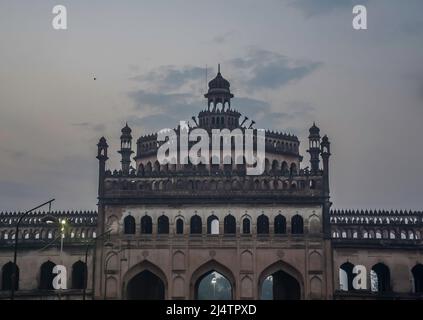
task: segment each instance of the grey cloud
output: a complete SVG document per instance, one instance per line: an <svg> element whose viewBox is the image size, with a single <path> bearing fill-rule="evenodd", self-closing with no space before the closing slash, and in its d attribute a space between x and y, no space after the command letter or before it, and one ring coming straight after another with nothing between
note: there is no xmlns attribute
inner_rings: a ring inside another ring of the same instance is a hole
<svg viewBox="0 0 423 320"><path fill-rule="evenodd" d="M163 114L158 114L142 117L135 115L131 116L131 125L133 125L140 129L144 134L148 134L156 132L161 129L166 128L176 128L178 124L179 119L174 115L170 115L162 113Z"/></svg>
<svg viewBox="0 0 423 320"><path fill-rule="evenodd" d="M82 122L78 123L72 123L71 126L87 129L92 130L98 133L99 132L104 132L106 128L105 124L99 123L100 124L96 124L88 122Z"/></svg>
<svg viewBox="0 0 423 320"><path fill-rule="evenodd" d="M199 97L188 93L168 93L149 92L142 90L137 90L139 91L130 92L129 97L135 102L135 108L139 113L133 116L133 118L137 124L141 125L143 130L156 131L163 128L176 127L181 120L190 120L192 115L194 115L200 110L206 107L204 101L199 100ZM143 116L141 115L148 111L153 114Z"/></svg>
<svg viewBox="0 0 423 320"><path fill-rule="evenodd" d="M298 9L303 13L305 17L310 17L322 15L329 13L335 10L348 9L348 12L352 12L352 8L356 5L360 4L365 6L370 0L294 0L289 2L289 5Z"/></svg>
<svg viewBox="0 0 423 320"><path fill-rule="evenodd" d="M236 58L229 61L230 64L235 68L244 70L246 73L241 81L249 90L270 89L277 89L295 81L301 80L321 66L323 63L316 62L296 60L291 59L281 54L264 50L251 50L248 56L244 58Z"/></svg>
<svg viewBox="0 0 423 320"><path fill-rule="evenodd" d="M228 41L232 35L234 33L232 32L224 32L226 33L219 34L214 37L213 37L212 41L217 44L222 44Z"/></svg>
<svg viewBox="0 0 423 320"><path fill-rule="evenodd" d="M135 109L138 113L133 116L134 124L140 125L143 131L152 132L165 127L176 127L181 120L189 120L201 110L206 108L205 100L200 95L186 92L169 93L163 92L159 89L167 85L168 77L158 77L148 74L151 90L140 89L127 94L134 103ZM293 81L301 79L318 67L319 63L293 61L282 55L273 52L262 50L251 50L245 58L237 58L230 60L228 64L248 73L240 77L243 85L249 91L260 88L277 89ZM282 124L289 125L297 119L307 119L314 109L302 102L288 102L281 108L273 108L269 102L256 98L241 96L236 96L232 102L232 107L248 117L262 127L280 129ZM177 72L177 67L171 67L175 74L184 74L185 72ZM167 67L159 67L161 71Z"/></svg>
<svg viewBox="0 0 423 320"><path fill-rule="evenodd" d="M146 74L133 77L130 79L135 81L147 83L153 83L157 85L159 90L175 90L179 89L191 81L197 81L201 79L204 79L206 71L205 67L187 66L180 68L173 66L161 66Z"/></svg>
<svg viewBox="0 0 423 320"><path fill-rule="evenodd" d="M272 108L271 104L263 100L244 97L236 97L233 101L234 108L249 118L248 124L253 119L256 123L255 128L263 128L276 130L298 134L304 130L304 123L311 123L314 118L315 108L306 102L298 101L288 101L276 108ZM297 129L296 124L300 124Z"/></svg>

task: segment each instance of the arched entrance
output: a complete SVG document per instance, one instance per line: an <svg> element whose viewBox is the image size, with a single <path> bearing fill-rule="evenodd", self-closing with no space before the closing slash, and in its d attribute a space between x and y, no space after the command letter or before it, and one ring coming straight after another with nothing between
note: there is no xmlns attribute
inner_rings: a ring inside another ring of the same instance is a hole
<svg viewBox="0 0 423 320"><path fill-rule="evenodd" d="M126 296L128 300L161 300L165 299L165 286L162 280L152 272L148 270L144 270L132 278L128 283L126 290Z"/></svg>
<svg viewBox="0 0 423 320"><path fill-rule="evenodd" d="M301 276L298 271L286 264L281 262L279 262L265 269L260 277L259 286L259 298L263 300L300 300L302 297L302 289Z"/></svg>
<svg viewBox="0 0 423 320"><path fill-rule="evenodd" d="M130 268L123 278L122 287L122 298L129 300L161 300L167 298L167 288L168 288L166 276L160 268L154 264L146 260Z"/></svg>
<svg viewBox="0 0 423 320"><path fill-rule="evenodd" d="M236 289L235 278L233 275L232 271L222 264L214 260L210 260L197 268L192 274L190 284L190 299L209 300L227 300L236 299Z"/></svg>
<svg viewBox="0 0 423 320"><path fill-rule="evenodd" d="M200 277L197 281L195 287L195 298L198 300L232 300L232 286L229 280L225 276L218 272L213 270Z"/></svg>

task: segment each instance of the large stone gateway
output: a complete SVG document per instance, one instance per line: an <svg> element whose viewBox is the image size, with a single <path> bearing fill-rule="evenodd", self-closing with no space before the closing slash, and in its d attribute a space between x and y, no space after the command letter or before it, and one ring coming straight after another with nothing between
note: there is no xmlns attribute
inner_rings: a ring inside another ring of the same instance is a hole
<svg viewBox="0 0 423 320"><path fill-rule="evenodd" d="M15 226L22 213L0 213L0 249L1 285L0 298L8 299L13 285L18 299L147 299L288 299L408 299L423 298L423 213L403 211L330 210L329 173L330 143L327 136L321 137L319 129L314 123L309 130L310 165L302 165L303 158L299 153L299 139L293 135L266 130L264 172L259 175L246 175L248 165L225 161L222 156L216 164L163 164L158 161L157 152L162 143L156 134L139 137L135 153L132 147L132 129L126 124L122 130L120 154L122 167L117 171L107 168L108 146L105 137L101 138L97 146L97 158L99 162L98 212L33 212L23 219L19 233L15 234ZM233 108L230 84L222 75L219 67L219 73L209 84L206 109L199 112L188 128L176 127L177 136L200 127L209 133L214 129L238 129L243 133L256 124ZM58 263L67 267L68 289L57 292L51 288L52 270ZM62 255L57 240L60 236L58 229L42 221L49 214L68 221ZM359 265L365 268L368 286L356 291L353 286L354 268ZM13 263L13 245L16 236L20 240L17 267Z"/></svg>
<svg viewBox="0 0 423 320"><path fill-rule="evenodd" d="M118 171L106 170L108 145L103 137L98 144L99 174L99 233L110 231L110 235L101 241L96 252L96 297L112 299L131 298L151 298L165 295L166 299L261 299L263 285L272 281L271 299L326 299L332 297L331 245L329 223L329 167L330 145L326 136L321 140L319 127L313 125L310 130L310 142L311 168L300 168L299 140L296 136L266 130L264 173L256 176L245 174L249 164L234 163L234 149L231 162L190 164L162 164L157 159L158 148L163 144L156 134L139 137L135 154L135 168L130 167L132 150L132 131L127 124L122 130L121 143L122 168ZM177 135L183 134L183 130L205 129L210 135L213 129L238 129L242 132L254 126L254 122L248 122L231 104L230 84L222 75L219 68L218 74L209 84L207 109L200 112L187 129L178 126L175 130ZM145 265L145 271L127 281L129 272L140 265ZM139 288L159 281L160 294Z"/></svg>

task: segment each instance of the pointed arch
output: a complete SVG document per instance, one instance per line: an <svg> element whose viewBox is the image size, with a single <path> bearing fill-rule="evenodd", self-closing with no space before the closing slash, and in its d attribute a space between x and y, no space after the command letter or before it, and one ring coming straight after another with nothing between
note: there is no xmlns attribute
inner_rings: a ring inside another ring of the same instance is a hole
<svg viewBox="0 0 423 320"><path fill-rule="evenodd" d="M373 266L371 270L377 276L370 280L372 280L372 282L377 282L372 284L372 286L375 290L376 291L380 293L384 292L388 292L391 291L391 284L390 271L388 267L383 263L378 263Z"/></svg>
<svg viewBox="0 0 423 320"><path fill-rule="evenodd" d="M176 220L176 234L184 234L184 221L182 217L178 217Z"/></svg>
<svg viewBox="0 0 423 320"><path fill-rule="evenodd" d="M152 218L148 215L144 215L141 219L141 226L140 230L142 234L152 234Z"/></svg>
<svg viewBox="0 0 423 320"><path fill-rule="evenodd" d="M297 214L293 216L291 220L291 233L294 234L303 234L304 232L304 225L303 218L299 215Z"/></svg>
<svg viewBox="0 0 423 320"><path fill-rule="evenodd" d="M224 265L213 259L204 263L200 266L193 272L191 276L190 287L190 299L197 299L197 293L199 281L200 280L211 272L215 271L219 273L225 277L229 282L231 286L232 290L232 298L236 297L236 284L235 277L232 271Z"/></svg>
<svg viewBox="0 0 423 320"><path fill-rule="evenodd" d="M244 215L242 219L242 233L245 234L251 234L251 219L248 215Z"/></svg>
<svg viewBox="0 0 423 320"><path fill-rule="evenodd" d="M218 217L213 214L207 218L207 234L219 234L219 222Z"/></svg>
<svg viewBox="0 0 423 320"><path fill-rule="evenodd" d="M351 262L346 262L339 266L339 289L342 291L348 291L353 290L353 284L352 286L354 276L353 272L354 266Z"/></svg>
<svg viewBox="0 0 423 320"><path fill-rule="evenodd" d="M290 290L286 290L287 295L286 299L292 299L296 300L304 298L304 283L302 274L295 268L291 265L281 260L279 260L270 265L262 270L259 274L259 280L257 290L257 296L261 297L262 290L263 284L268 277L276 274L278 279L280 280L284 279L290 285ZM274 299L278 299L281 297L274 297ZM279 281L283 284L285 281Z"/></svg>
<svg viewBox="0 0 423 320"><path fill-rule="evenodd" d="M236 232L236 220L234 216L230 214L228 214L224 219L224 234L235 234Z"/></svg>
<svg viewBox="0 0 423 320"><path fill-rule="evenodd" d="M274 222L274 233L277 234L286 234L286 218L281 214L279 214L275 217Z"/></svg>
<svg viewBox="0 0 423 320"><path fill-rule="evenodd" d="M131 289L130 281L136 277L142 275L143 272L150 274L151 273L156 277L161 280L156 282L159 286L163 285L164 296L160 298L166 299L168 295L168 281L165 274L161 268L147 260L145 260L132 267L127 271L123 277L122 282L122 295L123 299L135 299L129 295L131 295Z"/></svg>
<svg viewBox="0 0 423 320"><path fill-rule="evenodd" d="M135 219L133 216L129 215L124 218L124 233L127 234L135 234L135 227L136 229L135 223Z"/></svg>
<svg viewBox="0 0 423 320"><path fill-rule="evenodd" d="M49 260L47 261L41 265L40 270L40 276L39 289L42 290L53 290L53 280L55 275L53 273L53 268L54 268L56 264Z"/></svg>
<svg viewBox="0 0 423 320"><path fill-rule="evenodd" d="M79 260L72 265L72 288L75 289L82 289L86 288L87 282L87 267L85 263L80 260Z"/></svg>
<svg viewBox="0 0 423 320"><path fill-rule="evenodd" d="M201 234L202 232L202 220L200 216L196 214L197 215L192 216L190 220L190 233L193 234Z"/></svg>
<svg viewBox="0 0 423 320"><path fill-rule="evenodd" d="M269 234L269 220L267 216L263 214L261 214L257 219L257 234Z"/></svg>
<svg viewBox="0 0 423 320"><path fill-rule="evenodd" d="M157 233L160 234L169 234L169 218L165 215L161 215L158 219L157 229Z"/></svg>
<svg viewBox="0 0 423 320"><path fill-rule="evenodd" d="M15 290L19 290L19 267L16 266L13 262L9 261L9 262L5 264L2 268L2 284L1 289L4 290L10 290L12 289L12 285L14 282L14 288ZM13 283L13 273L15 267L15 278Z"/></svg>
<svg viewBox="0 0 423 320"><path fill-rule="evenodd" d="M414 292L417 293L423 293L423 266L422 264L418 264L414 266L411 271L413 276L414 284Z"/></svg>

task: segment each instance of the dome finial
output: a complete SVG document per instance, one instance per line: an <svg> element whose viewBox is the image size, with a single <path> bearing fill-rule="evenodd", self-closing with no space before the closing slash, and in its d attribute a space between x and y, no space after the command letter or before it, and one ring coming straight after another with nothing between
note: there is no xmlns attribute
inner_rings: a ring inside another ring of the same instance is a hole
<svg viewBox="0 0 423 320"><path fill-rule="evenodd" d="M220 62L218 65L218 73L220 73Z"/></svg>

